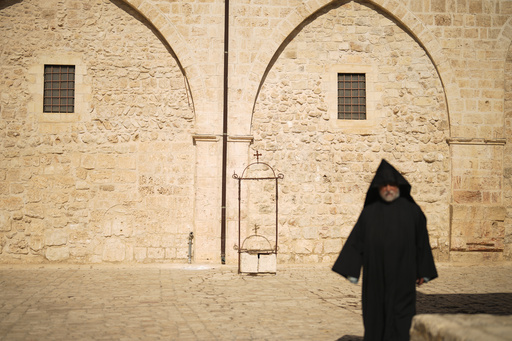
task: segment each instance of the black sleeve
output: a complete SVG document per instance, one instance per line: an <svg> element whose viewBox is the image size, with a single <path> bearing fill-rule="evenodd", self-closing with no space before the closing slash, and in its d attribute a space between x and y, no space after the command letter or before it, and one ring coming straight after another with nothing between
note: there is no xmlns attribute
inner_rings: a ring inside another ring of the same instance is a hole
<svg viewBox="0 0 512 341"><path fill-rule="evenodd" d="M361 215L350 234L337 259L332 268L333 271L345 277L349 277L359 278L361 268L363 264L363 244L364 236L363 225Z"/></svg>
<svg viewBox="0 0 512 341"><path fill-rule="evenodd" d="M416 226L416 260L417 278L421 278L425 277L431 280L438 277L430 245L428 231L426 225L426 218L424 214L419 210Z"/></svg>

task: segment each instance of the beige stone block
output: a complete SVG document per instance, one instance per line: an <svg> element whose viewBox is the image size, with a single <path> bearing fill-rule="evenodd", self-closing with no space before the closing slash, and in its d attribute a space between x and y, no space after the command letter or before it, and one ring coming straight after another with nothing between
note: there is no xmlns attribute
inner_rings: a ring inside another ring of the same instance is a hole
<svg viewBox="0 0 512 341"><path fill-rule="evenodd" d="M102 170L98 171L96 170L93 170L89 171L89 179L94 183L104 183L111 182L112 180L112 171L110 170Z"/></svg>
<svg viewBox="0 0 512 341"><path fill-rule="evenodd" d="M76 181L75 188L80 191L81 190L89 190L90 188L90 184L88 182L84 181Z"/></svg>
<svg viewBox="0 0 512 341"><path fill-rule="evenodd" d="M482 1L476 0L470 0L469 3L469 13L478 14L478 13L482 13L483 9L483 5Z"/></svg>
<svg viewBox="0 0 512 341"><path fill-rule="evenodd" d="M125 245L125 261L128 262L132 262L134 259L134 245L128 243L126 244Z"/></svg>
<svg viewBox="0 0 512 341"><path fill-rule="evenodd" d="M507 216L507 208L504 206L496 206L492 207L488 207L486 210L486 218L491 221L499 221L503 222Z"/></svg>
<svg viewBox="0 0 512 341"><path fill-rule="evenodd" d="M481 112L492 112L492 102L491 100L483 99L478 101L478 110Z"/></svg>
<svg viewBox="0 0 512 341"><path fill-rule="evenodd" d="M477 264L483 264L487 262L498 262L503 260L503 255L498 252L460 252L452 251L450 254L450 261L454 263Z"/></svg>
<svg viewBox="0 0 512 341"><path fill-rule="evenodd" d="M69 235L65 230L59 229L51 229L45 231L44 236L45 245L50 246L62 246L67 244Z"/></svg>
<svg viewBox="0 0 512 341"><path fill-rule="evenodd" d="M147 256L147 248L143 247L134 247L134 257L137 262L142 262L146 260Z"/></svg>
<svg viewBox="0 0 512 341"><path fill-rule="evenodd" d="M102 260L109 262L122 262L125 258L126 252L126 248L124 243L120 239L116 238L108 238L105 242L103 247Z"/></svg>
<svg viewBox="0 0 512 341"><path fill-rule="evenodd" d="M244 273L257 273L258 271L258 267L259 263L258 254L253 254L247 253L243 252L245 253L241 253L240 264L240 271Z"/></svg>
<svg viewBox="0 0 512 341"><path fill-rule="evenodd" d="M11 223L11 226L14 231L23 232L25 232L28 224L21 220L13 219ZM26 234L28 234L27 232Z"/></svg>
<svg viewBox="0 0 512 341"><path fill-rule="evenodd" d="M11 215L9 212L2 210L0 212L0 232L7 232L11 231L12 225Z"/></svg>
<svg viewBox="0 0 512 341"><path fill-rule="evenodd" d="M327 239L323 241L323 252L326 253L338 253L340 252L342 247L342 243L341 240L337 239Z"/></svg>
<svg viewBox="0 0 512 341"><path fill-rule="evenodd" d="M137 180L137 173L134 171L129 171L116 170L113 174L112 180L116 183L135 183Z"/></svg>
<svg viewBox="0 0 512 341"><path fill-rule="evenodd" d="M164 259L165 257L165 250L166 249L162 248L149 247L147 250L147 258L150 259Z"/></svg>
<svg viewBox="0 0 512 341"><path fill-rule="evenodd" d="M85 180L87 178L88 174L88 173L87 169L83 168L78 168L74 171L76 172L76 176L78 179Z"/></svg>
<svg viewBox="0 0 512 341"><path fill-rule="evenodd" d="M258 272L261 273L276 273L277 269L277 255L275 254L260 254L259 257L258 268Z"/></svg>
<svg viewBox="0 0 512 341"><path fill-rule="evenodd" d="M469 221L475 218L476 207L475 206L465 205L452 205L452 219L455 221Z"/></svg>
<svg viewBox="0 0 512 341"><path fill-rule="evenodd" d="M9 195L9 183L7 182L0 182L0 195Z"/></svg>
<svg viewBox="0 0 512 341"><path fill-rule="evenodd" d="M133 231L132 223L133 217L127 213L123 214L118 213L112 217L110 223L110 230L112 235L119 236L124 236L128 237L132 235Z"/></svg>
<svg viewBox="0 0 512 341"><path fill-rule="evenodd" d="M81 164L82 168L86 169L87 170L94 169L96 166L96 157L92 155L83 155L82 158Z"/></svg>
<svg viewBox="0 0 512 341"><path fill-rule="evenodd" d="M119 156L115 158L116 162L116 168L119 169L128 169L132 170L136 169L136 165L137 165L135 157L127 156Z"/></svg>
<svg viewBox="0 0 512 341"><path fill-rule="evenodd" d="M68 217L64 216L57 216L50 219L41 220L39 224L33 221L30 225L32 230L33 227L36 231L42 231L45 227L46 229L46 224L48 224L54 228L64 228L69 222ZM41 226L43 227L38 227Z"/></svg>
<svg viewBox="0 0 512 341"><path fill-rule="evenodd" d="M18 197L10 196L12 197L0 198L0 205L4 210L11 211L19 210L23 208L23 202L22 198Z"/></svg>
<svg viewBox="0 0 512 341"><path fill-rule="evenodd" d="M44 237L39 235L32 235L31 237L30 235L29 245L30 249L37 252L38 251L42 250L45 245L44 241Z"/></svg>
<svg viewBox="0 0 512 341"><path fill-rule="evenodd" d="M111 169L115 168L116 162L114 161L116 161L114 156L110 154L99 154L95 157L95 167L96 167L100 169ZM94 160L91 160L93 165L94 164Z"/></svg>
<svg viewBox="0 0 512 341"><path fill-rule="evenodd" d="M185 243L181 243L182 247L179 247L175 248L176 254L175 260L176 259L183 260L188 258L188 248L189 247L185 246ZM220 259L220 256L218 251L220 248L217 250L212 249L208 250L214 255L213 258L209 259L207 259L207 261L216 260Z"/></svg>
<svg viewBox="0 0 512 341"><path fill-rule="evenodd" d="M165 258L168 259L176 259L177 257L177 252L176 248L165 248ZM193 258L193 251L192 253L192 260ZM187 252L187 258L188 256L188 250Z"/></svg>
<svg viewBox="0 0 512 341"><path fill-rule="evenodd" d="M451 243L451 251L457 251L466 250L466 243L465 239L459 236L452 236Z"/></svg>
<svg viewBox="0 0 512 341"><path fill-rule="evenodd" d="M63 261L68 259L70 255L69 247L65 246L60 246L58 247L47 247L45 252L45 256L48 260L53 261Z"/></svg>
<svg viewBox="0 0 512 341"><path fill-rule="evenodd" d="M462 190L460 191L454 191L453 195L454 199L454 202L459 203L477 203L482 202L483 198L482 197L482 192L480 191L466 191Z"/></svg>
<svg viewBox="0 0 512 341"><path fill-rule="evenodd" d="M295 244L293 248L297 254L308 254L312 252L314 248L315 244L315 240L299 240L294 243Z"/></svg>

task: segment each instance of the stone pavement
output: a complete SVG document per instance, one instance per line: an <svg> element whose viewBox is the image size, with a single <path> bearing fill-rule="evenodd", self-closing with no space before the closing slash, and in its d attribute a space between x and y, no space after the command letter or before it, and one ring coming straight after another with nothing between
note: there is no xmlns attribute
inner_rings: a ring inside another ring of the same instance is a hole
<svg viewBox="0 0 512 341"><path fill-rule="evenodd" d="M351 284L331 271L328 267L289 266L279 265L277 275L238 275L236 267L230 266L184 265L143 265L130 267L112 266L0 266L0 340L307 340L362 341L363 329L361 318L360 285ZM439 278L421 287L418 293L418 313L427 313L512 315L512 264L481 266L461 266L438 264Z"/></svg>

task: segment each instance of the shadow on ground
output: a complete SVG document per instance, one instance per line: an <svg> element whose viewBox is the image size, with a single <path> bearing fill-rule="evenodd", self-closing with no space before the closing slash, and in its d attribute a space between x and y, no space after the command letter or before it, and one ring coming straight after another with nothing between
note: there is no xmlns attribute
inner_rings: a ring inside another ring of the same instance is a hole
<svg viewBox="0 0 512 341"><path fill-rule="evenodd" d="M417 314L481 314L504 315L512 315L512 293L499 293L477 294L424 294L417 292Z"/></svg>
<svg viewBox="0 0 512 341"><path fill-rule="evenodd" d="M417 296L417 314L480 314L503 315L512 315L512 293L467 294L424 294L418 291ZM345 335L336 341L363 341L363 336Z"/></svg>
<svg viewBox="0 0 512 341"><path fill-rule="evenodd" d="M363 337L362 336L346 335L336 340L339 341L363 341Z"/></svg>

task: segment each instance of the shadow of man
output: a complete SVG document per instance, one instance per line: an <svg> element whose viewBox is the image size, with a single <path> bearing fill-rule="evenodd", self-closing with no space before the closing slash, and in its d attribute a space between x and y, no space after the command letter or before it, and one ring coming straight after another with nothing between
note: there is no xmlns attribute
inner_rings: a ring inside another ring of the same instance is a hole
<svg viewBox="0 0 512 341"><path fill-rule="evenodd" d="M512 293L495 293L473 294L424 294L418 291L417 298L417 314L481 314L504 315L508 315L512 314Z"/></svg>
<svg viewBox="0 0 512 341"><path fill-rule="evenodd" d="M338 339L337 341L363 341L363 337L361 336L349 335L345 335Z"/></svg>

